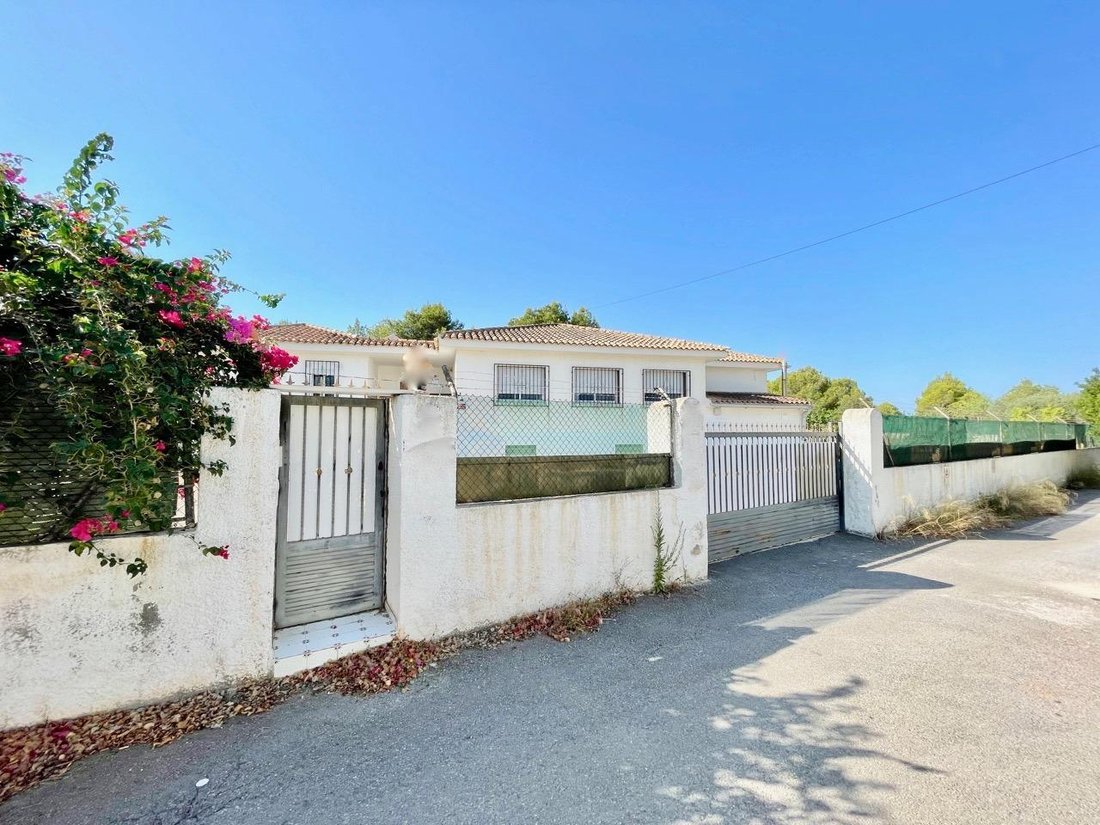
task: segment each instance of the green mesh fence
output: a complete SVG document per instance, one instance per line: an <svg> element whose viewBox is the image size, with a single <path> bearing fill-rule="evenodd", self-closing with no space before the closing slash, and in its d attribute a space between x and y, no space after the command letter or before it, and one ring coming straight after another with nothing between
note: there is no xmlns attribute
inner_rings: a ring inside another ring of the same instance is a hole
<svg viewBox="0 0 1100 825"><path fill-rule="evenodd" d="M885 458L886 466L901 466L1073 449L1086 445L1087 425L1056 422L949 419L938 417L901 416L883 416Z"/></svg>
<svg viewBox="0 0 1100 825"><path fill-rule="evenodd" d="M462 503L510 500L664 487L671 485L670 408L664 404L629 404L534 400L468 395L461 395L457 407L457 502Z"/></svg>

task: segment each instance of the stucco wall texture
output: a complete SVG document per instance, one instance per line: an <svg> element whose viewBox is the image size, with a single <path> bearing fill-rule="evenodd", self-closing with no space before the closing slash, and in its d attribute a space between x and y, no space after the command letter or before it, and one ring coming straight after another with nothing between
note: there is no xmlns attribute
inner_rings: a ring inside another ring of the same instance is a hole
<svg viewBox="0 0 1100 825"><path fill-rule="evenodd" d="M682 572L688 580L704 579L707 572L705 472L701 404L693 399L677 400L673 439L675 486L667 489L556 498L515 502L455 505L455 402L451 399L404 395L394 400L391 425L387 601L400 633L412 638L430 638L499 621L583 597L595 596L621 586L644 589L651 586L654 555L652 528L659 505L667 532L674 538L683 530Z"/></svg>
<svg viewBox="0 0 1100 825"><path fill-rule="evenodd" d="M131 579L118 569L101 569L93 559L75 557L65 543L0 549L0 730L160 700L246 677L272 672L272 595L279 462L279 397L275 391L218 390L212 401L230 403L237 444L211 440L203 444L204 460L224 459L230 467L220 478L204 474L198 485L195 540L205 544L230 546L230 559L203 556L187 534L120 537L106 540L103 546L125 557L140 555L150 564L146 575Z"/></svg>
<svg viewBox="0 0 1100 825"><path fill-rule="evenodd" d="M150 571L135 580L68 552L65 543L0 549L0 730L151 702L273 672L272 617L279 468L279 393L220 391L212 400L230 403L237 445L211 440L203 445L205 461L224 459L230 467L221 477L203 475L197 497L197 529L193 532L112 538L105 545L122 556L146 558ZM658 506L670 537L683 533L682 574L690 581L707 577L705 469L701 405L696 399L677 400L672 437L675 486L668 489L462 506L455 505L455 400L451 397L399 395L390 405L389 482L386 565L387 605L401 633L414 638L430 638L491 623L620 587L648 588L652 582L652 527ZM202 556L191 538L203 544L230 545L230 560Z"/></svg>
<svg viewBox="0 0 1100 825"><path fill-rule="evenodd" d="M884 466L882 416L876 409L846 410L842 419L845 530L861 535L876 536L895 528L913 513L951 500L970 500L1005 488L1049 479L1061 485L1076 468L1100 464L1100 448L950 462L894 468Z"/></svg>

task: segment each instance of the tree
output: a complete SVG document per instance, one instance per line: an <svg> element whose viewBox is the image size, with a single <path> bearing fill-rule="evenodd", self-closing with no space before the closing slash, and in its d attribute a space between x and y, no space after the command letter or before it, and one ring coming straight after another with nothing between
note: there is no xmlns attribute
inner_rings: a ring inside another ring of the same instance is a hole
<svg viewBox="0 0 1100 825"><path fill-rule="evenodd" d="M865 407L871 404L871 398L864 393L855 380L848 378L830 378L811 366L806 366L790 372L787 377L787 394L810 401L813 406L807 418L809 424L816 426L839 421L844 411L848 409ZM775 393L783 392L781 379L777 378L769 382L769 391Z"/></svg>
<svg viewBox="0 0 1100 825"><path fill-rule="evenodd" d="M1077 414L1090 425L1090 431L1093 437L1100 439L1100 368L1094 368L1091 374L1082 382L1077 385L1082 388L1077 400Z"/></svg>
<svg viewBox="0 0 1100 825"><path fill-rule="evenodd" d="M97 543L101 537L132 528L155 531L171 529L179 485L194 482L202 468L216 474L226 469L222 461L204 465L198 448L203 437L230 438L233 424L226 408L207 401L212 386L264 388L290 368L298 359L264 342L260 334L268 325L264 319L235 316L221 302L221 295L241 288L218 274L227 253L172 261L159 259L145 249L165 242L166 218L131 227L114 182L92 178L98 166L111 158L112 138L102 133L84 147L55 195L29 196L22 191L21 157L0 154L0 521L37 541L69 535L71 552L93 556L104 566L123 565L131 576L146 571L144 559L124 559ZM229 558L226 547L199 547L204 554ZM274 308L281 296L260 296L261 301Z"/></svg>
<svg viewBox="0 0 1100 825"><path fill-rule="evenodd" d="M360 319L356 317L353 322L347 328L347 332L350 334L362 337L367 337L369 330L367 326L361 323Z"/></svg>
<svg viewBox="0 0 1100 825"><path fill-rule="evenodd" d="M967 418L978 417L989 411L990 402L987 397L970 387L960 379L948 372L930 381L916 401L916 414L927 416L946 414L952 418Z"/></svg>
<svg viewBox="0 0 1100 825"><path fill-rule="evenodd" d="M513 318L508 322L508 326L517 326L537 324L547 324L568 323L581 326L598 327L599 325L592 313L586 307L580 307L571 314L560 302L555 301L540 307L534 308L528 307L522 315Z"/></svg>
<svg viewBox="0 0 1100 825"><path fill-rule="evenodd" d="M430 340L447 331L462 329L463 326L442 303L424 304L420 309L407 309L402 317L397 319L383 319L364 332L369 337L383 339L393 336L398 338L411 339Z"/></svg>
<svg viewBox="0 0 1100 825"><path fill-rule="evenodd" d="M1064 393L1052 385L1038 385L1028 379L1023 379L994 402L991 408L994 414L999 418L1011 420L1029 420L1033 418L1043 421L1070 420L1076 413L1076 398L1071 394Z"/></svg>
<svg viewBox="0 0 1100 825"><path fill-rule="evenodd" d="M897 416L902 414L901 410L892 403L887 401L888 402L882 402L876 405L876 407L882 415Z"/></svg>
<svg viewBox="0 0 1100 825"><path fill-rule="evenodd" d="M598 327L600 326L593 314L586 308L582 306L572 313L570 317L570 323L577 326Z"/></svg>

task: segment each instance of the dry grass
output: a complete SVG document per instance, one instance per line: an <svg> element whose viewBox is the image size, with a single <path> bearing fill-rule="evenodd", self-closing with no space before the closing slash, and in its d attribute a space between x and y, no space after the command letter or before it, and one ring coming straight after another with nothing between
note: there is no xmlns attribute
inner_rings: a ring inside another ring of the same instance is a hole
<svg viewBox="0 0 1100 825"><path fill-rule="evenodd" d="M209 691L184 697L178 701L92 715L13 730L0 731L0 802L49 778L60 776L75 762L94 753L139 745L162 746L196 730L221 726L232 717L262 713L303 692L334 692L346 695L365 695L403 687L439 660L464 649L490 647L543 634L567 643L572 636L597 630L608 615L636 600L636 594L623 590L592 599L577 601L476 631L429 642L401 639L338 659L311 670L288 677L244 681L222 691Z"/></svg>
<svg viewBox="0 0 1100 825"><path fill-rule="evenodd" d="M895 538L955 539L974 535L986 530L1004 527L1018 520L1061 514L1066 512L1071 496L1051 481L1044 481L1039 483L1011 487L972 501L954 501L924 510L913 516L890 534Z"/></svg>

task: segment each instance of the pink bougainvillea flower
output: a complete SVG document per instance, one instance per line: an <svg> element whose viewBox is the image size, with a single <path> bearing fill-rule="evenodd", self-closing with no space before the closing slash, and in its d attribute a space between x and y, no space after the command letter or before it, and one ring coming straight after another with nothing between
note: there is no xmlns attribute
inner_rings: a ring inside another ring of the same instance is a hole
<svg viewBox="0 0 1100 825"><path fill-rule="evenodd" d="M129 229L118 235L118 241L122 244L129 247L136 246L140 247L145 245L145 240L136 229Z"/></svg>
<svg viewBox="0 0 1100 825"><path fill-rule="evenodd" d="M154 284L154 289L164 294L170 303L174 306L178 305L179 301L179 297L172 287L163 283L158 282Z"/></svg>
<svg viewBox="0 0 1100 825"><path fill-rule="evenodd" d="M201 271L205 265L203 260L192 256L187 267L187 271L190 273Z"/></svg>
<svg viewBox="0 0 1100 825"><path fill-rule="evenodd" d="M102 526L98 519L90 518L85 518L75 524L70 531L70 535L77 540L83 542L90 542L95 534L99 532Z"/></svg>
<svg viewBox="0 0 1100 825"><path fill-rule="evenodd" d="M93 351L89 348L85 348L80 351L80 356L86 358L92 355Z"/></svg>
<svg viewBox="0 0 1100 825"><path fill-rule="evenodd" d="M228 546L223 546L216 552L212 554L228 561L229 557L229 551Z"/></svg>
<svg viewBox="0 0 1100 825"><path fill-rule="evenodd" d="M119 260L115 257L111 256L105 256L97 258L97 262L101 265L107 267L111 267L115 266L119 264Z"/></svg>
<svg viewBox="0 0 1100 825"><path fill-rule="evenodd" d="M280 375L293 367L298 361L297 357L278 347L273 346L259 353L262 368L268 375Z"/></svg>
<svg viewBox="0 0 1100 825"><path fill-rule="evenodd" d="M255 330L252 322L241 316L228 319L229 328L225 333L225 340L232 343L244 343L252 340L255 334Z"/></svg>
<svg viewBox="0 0 1100 825"><path fill-rule="evenodd" d="M0 337L0 354L11 357L21 354L22 349L22 342L18 340L4 337Z"/></svg>
<svg viewBox="0 0 1100 825"><path fill-rule="evenodd" d="M157 451L162 453L166 451L167 447L166 443L162 440L158 440L154 445L154 447Z"/></svg>
<svg viewBox="0 0 1100 825"><path fill-rule="evenodd" d="M164 323L177 328L184 328L184 323L179 313L174 310L158 310L158 315Z"/></svg>
<svg viewBox="0 0 1100 825"><path fill-rule="evenodd" d="M90 221L91 216L89 210L80 210L72 213L71 217L79 222L86 223Z"/></svg>
<svg viewBox="0 0 1100 825"><path fill-rule="evenodd" d="M7 508L6 504L2 502L0 502L0 513L4 512Z"/></svg>
<svg viewBox="0 0 1100 825"><path fill-rule="evenodd" d="M113 533L119 531L119 526L118 522L114 520L109 520L106 524L104 528L107 532Z"/></svg>
<svg viewBox="0 0 1100 825"><path fill-rule="evenodd" d="M20 174L21 169L16 167L8 167L3 170L4 177L8 182L16 184L22 184L26 182L26 177Z"/></svg>

